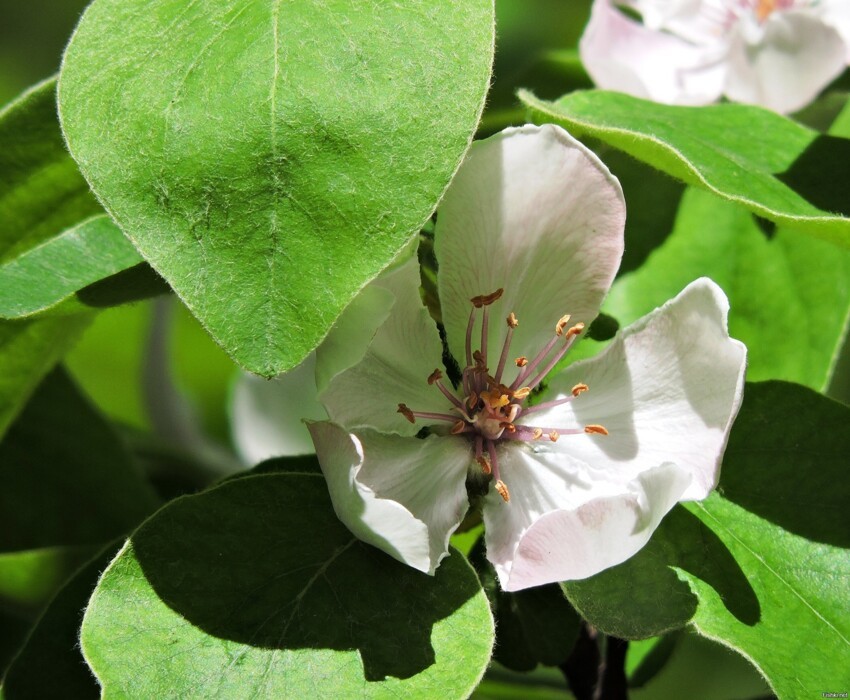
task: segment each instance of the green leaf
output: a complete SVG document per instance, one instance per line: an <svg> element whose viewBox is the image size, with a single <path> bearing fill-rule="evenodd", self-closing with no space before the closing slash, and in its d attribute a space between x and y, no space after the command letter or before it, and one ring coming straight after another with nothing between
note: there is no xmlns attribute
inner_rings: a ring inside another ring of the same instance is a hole
<svg viewBox="0 0 850 700"><path fill-rule="evenodd" d="M781 227L768 238L748 210L724 201L706 192L690 188L684 195L672 234L649 257L642 267L617 279L602 309L626 326L679 293L688 283L701 276L709 276L722 287L730 299L729 332L748 346L748 376L749 380L784 379L822 390L828 383L850 319L850 252L825 242L801 237Z"/></svg>
<svg viewBox="0 0 850 700"><path fill-rule="evenodd" d="M77 314L66 317L9 321L0 321L0 437L4 433L41 380L65 354L79 337L91 321L92 314Z"/></svg>
<svg viewBox="0 0 850 700"><path fill-rule="evenodd" d="M138 530L103 575L85 614L81 638L84 654L104 688L104 697L270 697L467 698L488 664L493 640L493 624L487 600L470 565L456 552L442 562L434 578L415 571L356 539L336 518L321 475L267 473L230 480L202 494L172 501Z"/></svg>
<svg viewBox="0 0 850 700"><path fill-rule="evenodd" d="M333 3L247 3L240 0L210 0L201 4L153 0L140 12L136 0L94 0L66 50L59 90L60 113L69 146L87 179L123 231L230 355L245 368L268 377L295 366L319 343L343 308L395 255L428 218L465 153L479 118L490 77L494 28L492 0Z"/></svg>
<svg viewBox="0 0 850 700"><path fill-rule="evenodd" d="M114 557L116 549L114 545L90 561L68 581L51 601L9 667L3 679L4 700L26 700L38 698L71 698L75 700L100 698L99 687L86 664L79 647L79 631L83 612L102 571Z"/></svg>
<svg viewBox="0 0 850 700"><path fill-rule="evenodd" d="M99 215L85 221L0 265L0 318L12 319L34 315L61 304L89 285L141 263L142 259L117 226L105 215ZM78 304L63 304L62 312L83 310L86 306Z"/></svg>
<svg viewBox="0 0 850 700"><path fill-rule="evenodd" d="M843 186L850 174L850 140L820 134L776 113L753 106L729 104L699 107L681 107L658 104L618 93L593 90L572 93L554 102L541 101L526 91L520 91L520 99L539 115L562 124L576 136L596 138L629 154L684 182L706 189L728 200L742 204L763 217L850 248L850 220L848 216L846 191Z"/></svg>
<svg viewBox="0 0 850 700"><path fill-rule="evenodd" d="M124 447L110 429L79 394L64 373L56 371L45 380L0 444L0 603L27 611L37 609L76 566L91 554L91 548L128 532L156 507L157 499L132 462Z"/></svg>
<svg viewBox="0 0 850 700"><path fill-rule="evenodd" d="M846 687L850 681L850 618L847 614L846 592L850 581L850 533L846 517L850 483L845 477L847 455L850 451L850 409L802 387L782 382L748 384L743 407L732 432L723 465L719 490L704 501L678 508L667 517L646 548L630 560L586 581L563 584L569 598L590 621L605 631L622 636L644 637L691 622L699 632L741 652L761 671L780 698L817 694L827 687Z"/></svg>
<svg viewBox="0 0 850 700"><path fill-rule="evenodd" d="M55 97L55 79L51 78L33 87L0 111L0 262L11 259L92 215L102 211L67 151L57 120Z"/></svg>

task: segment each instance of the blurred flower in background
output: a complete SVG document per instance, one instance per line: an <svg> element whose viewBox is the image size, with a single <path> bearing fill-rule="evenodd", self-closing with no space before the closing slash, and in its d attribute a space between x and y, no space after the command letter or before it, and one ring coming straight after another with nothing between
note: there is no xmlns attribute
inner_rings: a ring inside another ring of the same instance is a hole
<svg viewBox="0 0 850 700"><path fill-rule="evenodd" d="M585 67L598 86L669 104L701 105L711 103L724 96L733 101L760 105L782 113L795 112L810 103L850 63L850 3L846 0L618 0L595 0L589 22L579 45Z"/></svg>

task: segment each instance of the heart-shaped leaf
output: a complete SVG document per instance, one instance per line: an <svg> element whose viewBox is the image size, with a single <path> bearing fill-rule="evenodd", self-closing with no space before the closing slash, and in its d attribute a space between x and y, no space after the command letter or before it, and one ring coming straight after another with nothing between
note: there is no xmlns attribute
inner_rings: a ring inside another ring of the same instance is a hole
<svg viewBox="0 0 850 700"><path fill-rule="evenodd" d="M319 343L343 308L393 257L428 218L464 155L478 121L491 72L494 22L492 0L412 0L402 3L367 0L351 3L214 0L197 3L167 0L95 0L83 17L65 55L59 90L60 112L69 147L90 184L124 232L231 356L245 368L268 377L295 366Z"/></svg>

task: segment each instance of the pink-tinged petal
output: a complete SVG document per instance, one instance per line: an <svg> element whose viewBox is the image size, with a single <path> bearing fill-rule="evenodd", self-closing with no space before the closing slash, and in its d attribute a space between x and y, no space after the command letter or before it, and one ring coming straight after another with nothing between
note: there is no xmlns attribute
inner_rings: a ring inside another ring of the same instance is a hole
<svg viewBox="0 0 850 700"><path fill-rule="evenodd" d="M501 475L511 494L507 503L492 489L485 499L484 514L487 555L495 567L503 590L512 591L553 582L586 578L628 559L645 544L663 517L679 499L691 479L685 469L669 463L645 469L634 478L627 478L618 471L585 463L542 442L538 445L509 445L500 451Z"/></svg>
<svg viewBox="0 0 850 700"><path fill-rule="evenodd" d="M530 415L528 420L563 428L601 424L609 431L609 435L585 434L564 436L555 446L590 465L617 472L629 479L656 465L673 462L692 476L683 500L702 500L717 484L721 460L730 429L742 399L747 350L743 344L729 337L727 327L728 300L713 281L703 278L692 283L675 298L627 328L598 356L571 366L550 381L551 398L570 395L570 388L581 382L590 388L568 404Z"/></svg>
<svg viewBox="0 0 850 700"><path fill-rule="evenodd" d="M318 400L314 378L315 370L315 353L311 353L299 366L271 380L244 373L237 378L233 388L230 405L231 430L238 453L247 464L254 464L273 457L313 454L313 444L303 420L322 420L327 418L326 412Z"/></svg>
<svg viewBox="0 0 850 700"><path fill-rule="evenodd" d="M595 0L590 19L579 44L580 54L585 67L597 86L668 104L696 105L713 103L721 96L726 71L724 60L726 49L723 37L710 44L694 44L679 36L650 28L624 16L609 0Z"/></svg>
<svg viewBox="0 0 850 700"><path fill-rule="evenodd" d="M519 319L512 346L516 355L532 355L553 336L555 323L567 312L577 321L589 322L595 317L617 269L622 255L625 206L619 183L595 155L558 126L526 126L508 129L488 139L474 143L438 209L435 246L439 266L438 279L442 311L451 352L463 364L465 336L472 297L504 289L503 297L490 307L489 361L494 369L506 330L505 318L513 311Z"/></svg>
<svg viewBox="0 0 850 700"><path fill-rule="evenodd" d="M734 33L729 58L729 69L724 92L731 100L763 106L781 113L793 112L813 101L820 91L842 72L847 62L847 47L836 29L812 15L794 11L777 12L771 14L762 26L758 43L748 43L742 31Z"/></svg>
<svg viewBox="0 0 850 700"><path fill-rule="evenodd" d="M332 420L349 429L370 428L378 431L413 436L423 427L422 423L412 424L397 412L398 404L403 403L415 411L446 413L451 405L435 386L429 386L427 380L434 369L442 367L442 346L436 325L421 301L419 290L420 283L418 262L414 255L394 270L384 274L369 285L392 295L394 301L386 319L374 334L372 341L358 363L332 377L319 397ZM334 342L344 343L344 338L332 332Z"/></svg>
<svg viewBox="0 0 850 700"><path fill-rule="evenodd" d="M469 443L461 438L432 436L423 440L362 431L355 435L331 422L311 423L309 427L337 516L357 537L418 570L432 575L447 551L450 536L460 523L468 508L465 480L470 457Z"/></svg>

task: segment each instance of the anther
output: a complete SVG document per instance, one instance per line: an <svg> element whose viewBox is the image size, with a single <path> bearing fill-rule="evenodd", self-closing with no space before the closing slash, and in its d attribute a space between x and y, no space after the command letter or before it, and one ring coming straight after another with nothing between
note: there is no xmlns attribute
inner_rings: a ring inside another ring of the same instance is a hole
<svg viewBox="0 0 850 700"><path fill-rule="evenodd" d="M442 372L438 369L435 369L429 376L427 380L428 385L433 385L436 381L440 380L443 376Z"/></svg>
<svg viewBox="0 0 850 700"><path fill-rule="evenodd" d="M571 392L574 397L578 397L580 394L589 390L589 387L583 383L579 383L572 388Z"/></svg>
<svg viewBox="0 0 850 700"><path fill-rule="evenodd" d="M556 430L552 430L548 435L550 441L555 442L559 439L560 435Z"/></svg>
<svg viewBox="0 0 850 700"><path fill-rule="evenodd" d="M584 427L584 432L589 434L593 434L608 435L609 433L607 429L603 425L592 424Z"/></svg>
<svg viewBox="0 0 850 700"><path fill-rule="evenodd" d="M502 287L496 290L496 291L489 294L476 296L470 299L471 303L477 308L479 308L490 305L499 299L502 295L504 291Z"/></svg>
<svg viewBox="0 0 850 700"><path fill-rule="evenodd" d="M466 403L469 409L474 409L477 405L479 400L479 396L474 390L468 397Z"/></svg>
<svg viewBox="0 0 850 700"><path fill-rule="evenodd" d="M566 333L567 338L578 335L585 329L585 324L580 322L571 327Z"/></svg>
<svg viewBox="0 0 850 700"><path fill-rule="evenodd" d="M410 423L415 424L415 418L413 412L403 403L399 403L398 406L397 412L402 414Z"/></svg>
<svg viewBox="0 0 850 700"><path fill-rule="evenodd" d="M465 421L459 419L453 426L450 432L455 435L464 432L466 425Z"/></svg>
<svg viewBox="0 0 850 700"><path fill-rule="evenodd" d="M512 311L506 319L507 325L511 328L516 328L518 325L518 319Z"/></svg>
<svg viewBox="0 0 850 700"><path fill-rule="evenodd" d="M543 434L543 430L540 428L536 428L533 430L532 437L535 441L536 440L541 438Z"/></svg>
<svg viewBox="0 0 850 700"><path fill-rule="evenodd" d="M563 335L564 330L571 317L568 314L561 317L558 321L555 326L555 333L559 336Z"/></svg>
<svg viewBox="0 0 850 700"><path fill-rule="evenodd" d="M530 394L532 390L531 388L526 386L518 389L512 392L514 398L521 400L527 398Z"/></svg>
<svg viewBox="0 0 850 700"><path fill-rule="evenodd" d="M506 503L510 501L510 494L508 489L505 483L501 480L497 480L494 485L495 489Z"/></svg>
<svg viewBox="0 0 850 700"><path fill-rule="evenodd" d="M515 365L518 367L524 367L528 364L528 360L525 356L521 356L515 359Z"/></svg>
<svg viewBox="0 0 850 700"><path fill-rule="evenodd" d="M506 430L511 433L516 433L516 426L510 422L505 421L499 423L500 427Z"/></svg>
<svg viewBox="0 0 850 700"><path fill-rule="evenodd" d="M485 475L491 474L492 470L491 466L487 458L482 455L478 457L477 456L476 460L481 467L482 471Z"/></svg>

